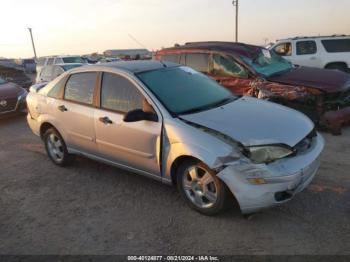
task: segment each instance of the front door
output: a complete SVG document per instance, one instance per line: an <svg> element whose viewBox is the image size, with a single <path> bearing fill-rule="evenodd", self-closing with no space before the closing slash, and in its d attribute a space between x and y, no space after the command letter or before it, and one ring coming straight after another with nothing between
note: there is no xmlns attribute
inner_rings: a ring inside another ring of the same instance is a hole
<svg viewBox="0 0 350 262"><path fill-rule="evenodd" d="M107 159L116 163L141 170L153 175L160 176L160 167L159 163L161 131L162 123L160 117L158 122L150 121L123 122L124 114L135 109L142 109L142 100L145 99L134 83L125 76L109 73L104 73L102 79L100 97L100 109L96 109L95 116L96 141L99 149L100 155Z"/></svg>
<svg viewBox="0 0 350 262"><path fill-rule="evenodd" d="M213 67L209 75L219 83L228 89L236 95L249 95L251 91L252 87L252 83L254 79L250 77L248 71L240 65L233 60L232 58L218 54L213 54Z"/></svg>

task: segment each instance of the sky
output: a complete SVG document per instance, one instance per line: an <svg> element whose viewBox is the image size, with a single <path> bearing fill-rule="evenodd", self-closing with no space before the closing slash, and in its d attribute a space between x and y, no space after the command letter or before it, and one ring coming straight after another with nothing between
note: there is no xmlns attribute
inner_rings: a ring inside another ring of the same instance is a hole
<svg viewBox="0 0 350 262"><path fill-rule="evenodd" d="M99 52L109 49L140 48L145 47L150 50L157 50L161 48L192 41L218 40L227 41L234 41L235 16L232 0L54 0L1 0L0 32L0 57L33 57L33 52L28 27L32 28L38 56L66 54L78 55ZM341 34L350 34L350 0L239 0L240 4L239 13L239 41L254 44L261 44L283 38L297 36Z"/></svg>

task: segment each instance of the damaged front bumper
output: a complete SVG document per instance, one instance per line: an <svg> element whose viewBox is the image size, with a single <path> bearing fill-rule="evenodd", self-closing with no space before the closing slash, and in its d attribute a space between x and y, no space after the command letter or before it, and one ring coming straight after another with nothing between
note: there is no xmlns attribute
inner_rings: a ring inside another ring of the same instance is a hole
<svg viewBox="0 0 350 262"><path fill-rule="evenodd" d="M346 107L335 111L330 111L326 112L323 116L323 118L327 125L330 129L334 135L340 135L341 133L341 129L343 125L350 122L350 107Z"/></svg>
<svg viewBox="0 0 350 262"><path fill-rule="evenodd" d="M320 161L320 155L324 147L324 141L321 135L317 134L312 145L307 151L292 157L282 159L269 164L236 163L228 164L217 176L226 184L233 194L238 202L242 213L245 214L253 213L258 211L287 201L293 198L294 195L300 192L308 186L314 177L319 167ZM264 184L252 184L249 180L253 178L258 178L263 180Z"/></svg>

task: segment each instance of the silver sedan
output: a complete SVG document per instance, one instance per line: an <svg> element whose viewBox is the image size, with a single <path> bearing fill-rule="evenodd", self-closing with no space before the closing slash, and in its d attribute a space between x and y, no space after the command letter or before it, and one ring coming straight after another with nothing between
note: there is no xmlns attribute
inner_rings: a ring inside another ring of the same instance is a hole
<svg viewBox="0 0 350 262"><path fill-rule="evenodd" d="M289 200L297 193L301 191L312 181L319 167L321 153L324 146L324 140L314 129L313 123L304 115L296 111L276 104L247 97L236 97L208 77L189 68L175 64L155 61L135 61L111 63L77 68L63 74L38 91L33 88L27 98L29 111L27 120L34 133L43 139L48 155L55 164L64 166L72 162L74 155L80 155L138 173L171 185L177 185L180 193L190 207L204 214L213 215L221 211L235 198L243 214L251 213Z"/></svg>

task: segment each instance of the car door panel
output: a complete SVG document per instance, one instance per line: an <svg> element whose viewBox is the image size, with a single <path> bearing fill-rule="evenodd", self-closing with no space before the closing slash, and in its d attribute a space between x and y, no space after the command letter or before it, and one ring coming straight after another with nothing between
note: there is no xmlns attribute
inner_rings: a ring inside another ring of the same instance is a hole
<svg viewBox="0 0 350 262"><path fill-rule="evenodd" d="M82 105L67 101L61 100L55 100L55 106L52 107L54 111L56 119L58 120L65 129L66 138L66 142L67 146L80 151L85 151L89 153L93 153L97 150L97 146L95 141L94 118L94 108L88 106ZM63 106L66 110L60 110Z"/></svg>
<svg viewBox="0 0 350 262"><path fill-rule="evenodd" d="M157 122L144 120L132 122L127 122L123 121L125 113L135 109L141 109L143 106L142 101L145 99L136 85L131 80L124 76L110 73L104 73L102 78L100 96L100 109L96 109L94 119L96 134L96 140L100 155L111 161L134 168L146 171L151 174L160 175L159 155L161 129L162 127L161 121Z"/></svg>
<svg viewBox="0 0 350 262"><path fill-rule="evenodd" d="M99 149L100 155L109 160L138 169L144 170L152 174L160 175L159 162L160 135L161 133L161 123L149 121L141 121L125 123L123 120L124 115L119 113L110 112L100 109L101 110L96 109L95 116L96 141ZM107 124L100 121L100 119L106 117L111 120L112 123Z"/></svg>

